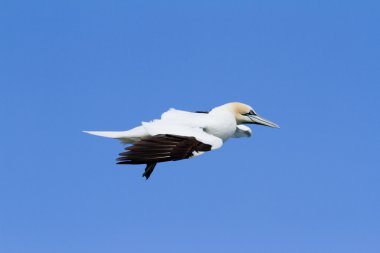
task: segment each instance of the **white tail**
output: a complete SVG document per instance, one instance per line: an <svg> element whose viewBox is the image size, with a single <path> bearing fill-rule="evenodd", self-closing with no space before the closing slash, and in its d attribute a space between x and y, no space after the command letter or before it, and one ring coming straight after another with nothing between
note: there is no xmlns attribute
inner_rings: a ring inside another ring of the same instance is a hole
<svg viewBox="0 0 380 253"><path fill-rule="evenodd" d="M94 135L103 137L114 138L122 138L125 133L124 131L83 131L83 132Z"/></svg>
<svg viewBox="0 0 380 253"><path fill-rule="evenodd" d="M127 131L83 131L83 132L94 135L104 137L118 139L122 142L125 143L132 143L139 140L143 137L148 135L148 134L144 127L140 126Z"/></svg>

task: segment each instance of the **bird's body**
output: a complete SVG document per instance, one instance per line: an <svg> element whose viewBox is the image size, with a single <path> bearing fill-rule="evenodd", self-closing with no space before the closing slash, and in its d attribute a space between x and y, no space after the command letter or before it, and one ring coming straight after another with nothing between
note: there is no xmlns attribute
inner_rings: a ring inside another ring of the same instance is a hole
<svg viewBox="0 0 380 253"><path fill-rule="evenodd" d="M106 137L118 139L127 144L133 145L126 147L127 152L120 153L119 164L146 164L147 166L143 175L148 179L154 168L156 163L170 161L185 159L202 154L207 151L220 148L227 139L231 138L250 137L252 133L250 128L241 124L250 123L265 125L272 127L278 127L277 125L260 117L247 105L240 103L230 103L217 107L208 112L197 113L173 109L171 109L161 115L161 118L150 122L142 122L141 126L136 127L127 131L113 132L89 131L84 131L90 134Z"/></svg>

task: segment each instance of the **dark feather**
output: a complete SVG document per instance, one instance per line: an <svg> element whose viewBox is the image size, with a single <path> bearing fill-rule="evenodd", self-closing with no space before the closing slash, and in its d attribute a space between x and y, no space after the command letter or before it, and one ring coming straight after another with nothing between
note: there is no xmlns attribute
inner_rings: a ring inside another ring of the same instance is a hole
<svg viewBox="0 0 380 253"><path fill-rule="evenodd" d="M126 152L119 153L120 157L117 158L117 164L148 164L143 175L147 179L148 179L157 163L161 162L174 161L190 158L193 154L194 151L199 152L211 151L211 145L200 142L193 137L164 134L152 136L142 138L141 140L136 142L131 146L125 148Z"/></svg>

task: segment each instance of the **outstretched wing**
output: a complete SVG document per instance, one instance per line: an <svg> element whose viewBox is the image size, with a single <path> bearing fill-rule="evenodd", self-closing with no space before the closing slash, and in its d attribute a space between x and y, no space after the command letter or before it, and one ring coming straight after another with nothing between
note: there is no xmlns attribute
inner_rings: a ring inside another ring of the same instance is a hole
<svg viewBox="0 0 380 253"><path fill-rule="evenodd" d="M135 142L133 145L125 148L128 151L118 154L121 156L116 160L120 161L116 164L147 164L143 175L147 180L152 173L157 163L169 161L173 161L190 158L199 152L202 153L211 150L212 146L208 144L203 143L192 137L164 134L160 134L153 136L145 137L140 140Z"/></svg>
<svg viewBox="0 0 380 253"><path fill-rule="evenodd" d="M156 164L160 162L174 161L184 159L204 153L204 152L220 148L223 144L222 139L204 132L202 128L198 127L191 127L187 125L179 124L169 120L159 120L148 123L143 122L142 125L149 135L143 137L139 140L135 141L132 146L125 147L127 151L119 154L118 164L147 164L143 175L147 180L154 169Z"/></svg>
<svg viewBox="0 0 380 253"><path fill-rule="evenodd" d="M124 149L128 151L118 154L121 156L117 159L119 164L145 164L180 160L189 158L198 152L203 152L210 151L212 147L211 145L203 143L192 137L164 134L161 134L153 136L145 137Z"/></svg>

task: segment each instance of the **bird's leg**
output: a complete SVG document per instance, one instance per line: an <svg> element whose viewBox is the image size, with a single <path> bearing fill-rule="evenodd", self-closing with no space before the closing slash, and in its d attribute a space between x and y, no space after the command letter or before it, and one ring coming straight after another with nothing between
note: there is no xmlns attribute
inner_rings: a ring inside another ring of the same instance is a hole
<svg viewBox="0 0 380 253"><path fill-rule="evenodd" d="M149 178L153 171L157 163L147 163L147 165L144 172L142 176L146 178L146 180Z"/></svg>

